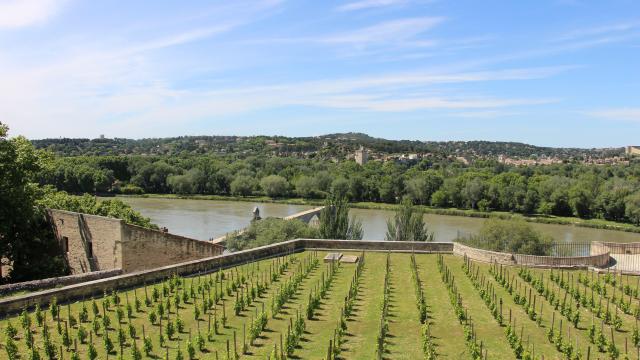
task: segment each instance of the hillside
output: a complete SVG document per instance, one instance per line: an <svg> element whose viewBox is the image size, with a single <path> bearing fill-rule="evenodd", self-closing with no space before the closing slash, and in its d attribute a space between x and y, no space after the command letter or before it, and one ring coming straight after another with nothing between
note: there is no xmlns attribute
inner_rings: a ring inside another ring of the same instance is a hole
<svg viewBox="0 0 640 360"><path fill-rule="evenodd" d="M443 142L406 140L392 140L377 138L361 133L338 133L312 137L248 136L185 136L166 138L129 139L119 138L100 138L96 139L76 138L42 139L31 141L37 148L48 149L61 156L100 155L166 155L190 153L197 154L262 153L273 152L280 155L295 154L328 154L332 156L343 156L362 146L372 151L385 154L402 153L432 153L445 156L484 157L496 157L500 155L511 157L527 158L534 157L554 157L566 160L572 159L599 158L618 156L624 153L624 148L591 149L542 147L516 142L467 141L447 141Z"/></svg>

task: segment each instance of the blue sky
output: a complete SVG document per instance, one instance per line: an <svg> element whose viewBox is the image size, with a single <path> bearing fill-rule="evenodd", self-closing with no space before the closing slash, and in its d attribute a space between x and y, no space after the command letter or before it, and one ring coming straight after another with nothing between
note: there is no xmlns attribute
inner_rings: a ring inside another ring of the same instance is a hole
<svg viewBox="0 0 640 360"><path fill-rule="evenodd" d="M583 1L579 0L503 1L397 0L295 1L271 0L234 1L0 0L0 121L8 123L13 135L21 134L31 138L58 137L160 137L184 135L272 135L309 136L337 132L356 131L391 139L446 140L504 140L551 146L605 147L640 143L640 0Z"/></svg>

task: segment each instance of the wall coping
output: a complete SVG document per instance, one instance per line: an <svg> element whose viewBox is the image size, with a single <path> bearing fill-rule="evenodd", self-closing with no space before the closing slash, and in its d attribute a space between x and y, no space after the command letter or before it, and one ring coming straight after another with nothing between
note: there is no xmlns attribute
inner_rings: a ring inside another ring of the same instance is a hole
<svg viewBox="0 0 640 360"><path fill-rule="evenodd" d="M81 215L82 217L97 218L114 222L117 222L125 224L127 223L122 219L111 217L99 215L89 214L70 211L58 209L48 208L46 210L51 212L55 212L62 213L67 215L76 216Z"/></svg>
<svg viewBox="0 0 640 360"><path fill-rule="evenodd" d="M152 232L158 234L162 236L168 235L174 238L180 239L182 240L196 242L200 244L209 245L220 248L224 249L224 246L210 241L200 240L187 237L155 229L151 229L147 228L137 225L125 223L124 225L135 230L141 231ZM122 241L125 242L137 242L134 240L130 240L128 241Z"/></svg>

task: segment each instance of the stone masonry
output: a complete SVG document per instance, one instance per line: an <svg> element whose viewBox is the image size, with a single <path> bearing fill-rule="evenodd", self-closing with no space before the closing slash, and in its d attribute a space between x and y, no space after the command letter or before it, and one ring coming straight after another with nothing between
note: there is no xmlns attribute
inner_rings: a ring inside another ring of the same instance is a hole
<svg viewBox="0 0 640 360"><path fill-rule="evenodd" d="M72 274L76 274L115 269L120 269L125 273L160 267L177 263L210 257L222 254L225 247L208 242L196 240L156 230L148 229L128 224L122 220L99 216L49 209L48 214L57 239L71 269Z"/></svg>

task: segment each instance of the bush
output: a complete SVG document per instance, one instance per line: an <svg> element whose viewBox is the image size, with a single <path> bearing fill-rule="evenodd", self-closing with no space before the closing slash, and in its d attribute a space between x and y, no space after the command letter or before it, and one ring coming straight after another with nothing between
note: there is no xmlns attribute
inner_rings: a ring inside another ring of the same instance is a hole
<svg viewBox="0 0 640 360"><path fill-rule="evenodd" d="M260 184L261 187L267 196L274 197L282 197L288 194L289 188L289 184L286 179L280 176L276 175L270 175L261 179Z"/></svg>
<svg viewBox="0 0 640 360"><path fill-rule="evenodd" d="M261 220L252 222L248 229L244 233L240 234L232 235L227 238L226 245L229 250L234 251L246 249L270 244L298 238L318 238L318 231L298 219L288 220L277 218L266 218Z"/></svg>
<svg viewBox="0 0 640 360"><path fill-rule="evenodd" d="M455 240L468 245L484 249L495 251L525 254L536 255L549 255L552 239L536 230L529 224L522 220L510 220L488 219L483 225L478 235L462 238Z"/></svg>
<svg viewBox="0 0 640 360"><path fill-rule="evenodd" d="M257 185L255 179L249 176L243 175L239 175L231 182L230 187L232 195L248 196L252 194Z"/></svg>
<svg viewBox="0 0 640 360"><path fill-rule="evenodd" d="M136 195L143 194L144 190L140 187L133 184L129 184L122 186L120 189L120 193L130 195Z"/></svg>

